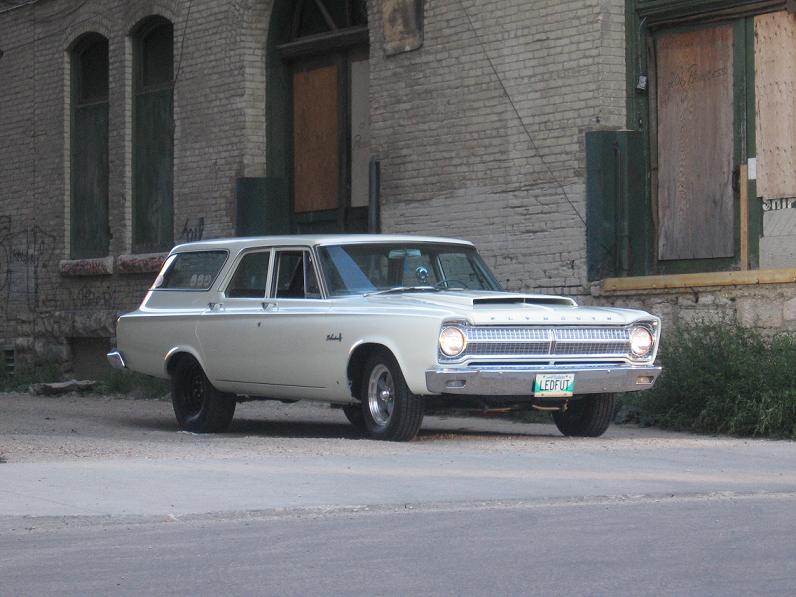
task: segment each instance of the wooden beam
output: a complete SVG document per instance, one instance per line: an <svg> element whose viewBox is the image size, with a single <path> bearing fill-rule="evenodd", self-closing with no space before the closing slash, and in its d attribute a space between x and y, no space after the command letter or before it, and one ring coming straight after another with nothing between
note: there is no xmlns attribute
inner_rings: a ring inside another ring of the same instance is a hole
<svg viewBox="0 0 796 597"><path fill-rule="evenodd" d="M637 13L639 17L645 19L647 25L653 27L663 25L669 25L697 20L708 20L737 18L783 10L788 6L788 0L641 0L637 1Z"/></svg>
<svg viewBox="0 0 796 597"><path fill-rule="evenodd" d="M756 270L704 273L616 278L606 278L601 281L601 291L606 292L620 292L650 290L680 289L715 286L727 286L796 283L796 268L784 268L782 269Z"/></svg>

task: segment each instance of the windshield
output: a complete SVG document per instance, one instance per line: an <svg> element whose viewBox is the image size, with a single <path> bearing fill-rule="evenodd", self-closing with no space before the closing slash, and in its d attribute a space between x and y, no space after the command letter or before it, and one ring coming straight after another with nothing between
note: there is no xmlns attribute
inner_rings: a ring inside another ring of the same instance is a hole
<svg viewBox="0 0 796 597"><path fill-rule="evenodd" d="M421 291L487 290L500 290L500 286L473 247L459 245L415 243L377 243L328 246L318 248L321 264L331 296L335 296L381 292L414 290Z"/></svg>

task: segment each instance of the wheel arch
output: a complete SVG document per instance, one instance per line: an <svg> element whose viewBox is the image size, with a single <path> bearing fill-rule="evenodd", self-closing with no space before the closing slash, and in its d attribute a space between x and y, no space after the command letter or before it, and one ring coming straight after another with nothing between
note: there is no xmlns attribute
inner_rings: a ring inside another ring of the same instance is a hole
<svg viewBox="0 0 796 597"><path fill-rule="evenodd" d="M192 358L197 361L204 371L207 372L197 352L190 347L180 346L171 349L166 355L164 362L164 369L167 376L171 377L180 361L186 358Z"/></svg>
<svg viewBox="0 0 796 597"><path fill-rule="evenodd" d="M377 341L363 341L353 348L349 357L347 368L347 380L351 390L351 394L356 400L361 400L359 394L360 386L360 382L365 365L369 356L377 352L383 352L388 354L395 359L403 374L404 370L395 352L387 344Z"/></svg>

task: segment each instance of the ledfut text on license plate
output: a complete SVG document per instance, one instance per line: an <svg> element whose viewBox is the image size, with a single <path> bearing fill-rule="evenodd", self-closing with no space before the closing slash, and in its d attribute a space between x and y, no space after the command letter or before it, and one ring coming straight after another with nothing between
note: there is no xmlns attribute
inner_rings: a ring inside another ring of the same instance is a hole
<svg viewBox="0 0 796 597"><path fill-rule="evenodd" d="M533 389L534 396L539 397L569 397L573 395L574 391L574 374L540 374L535 377Z"/></svg>

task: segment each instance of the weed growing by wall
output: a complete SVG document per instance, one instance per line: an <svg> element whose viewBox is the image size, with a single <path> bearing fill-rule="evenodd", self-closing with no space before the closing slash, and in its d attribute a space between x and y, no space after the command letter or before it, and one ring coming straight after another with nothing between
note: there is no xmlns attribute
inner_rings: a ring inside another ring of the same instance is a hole
<svg viewBox="0 0 796 597"><path fill-rule="evenodd" d="M756 330L740 326L736 322L716 321L683 326L665 334L659 357L664 371L654 388L638 397L641 420L661 427L709 433L723 433L735 435L796 438L796 337L785 334L767 337Z"/></svg>

